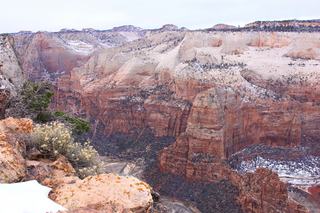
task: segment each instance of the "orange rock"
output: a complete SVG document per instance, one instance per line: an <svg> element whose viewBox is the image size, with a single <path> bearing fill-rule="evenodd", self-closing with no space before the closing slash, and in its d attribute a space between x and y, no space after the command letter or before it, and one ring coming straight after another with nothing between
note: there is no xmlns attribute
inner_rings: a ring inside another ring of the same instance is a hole
<svg viewBox="0 0 320 213"><path fill-rule="evenodd" d="M147 212L151 208L152 200L151 191L150 187L147 188L148 185L139 184L139 186L130 186L131 182L141 183L141 181L133 177L128 177L128 178L112 174L103 174L99 176L104 183L95 181L95 177L91 178L86 178L82 180L76 180L73 184L68 183L62 184L55 188L53 192L55 194L54 201L70 210L74 210L85 207L92 207L100 205L103 210L103 206L111 203L114 204L119 205L126 209L130 209L132 211ZM120 177L121 184L116 184L117 180Z"/></svg>
<svg viewBox="0 0 320 213"><path fill-rule="evenodd" d="M21 180L26 176L27 170L26 163L24 157L23 157L26 151L26 148L24 143L16 138L17 134L27 135L32 131L33 127L33 121L25 118L21 119L10 118L5 119L0 121L0 135L2 140L0 143L0 157L1 165L0 182L4 183L8 183L17 182Z"/></svg>

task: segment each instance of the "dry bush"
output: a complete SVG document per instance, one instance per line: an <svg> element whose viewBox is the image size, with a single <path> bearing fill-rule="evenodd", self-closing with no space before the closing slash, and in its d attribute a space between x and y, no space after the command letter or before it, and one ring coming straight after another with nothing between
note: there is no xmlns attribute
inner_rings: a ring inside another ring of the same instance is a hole
<svg viewBox="0 0 320 213"><path fill-rule="evenodd" d="M75 142L72 136L72 131L68 128L62 123L57 122L53 122L48 124L37 124L34 128L31 138L27 145L29 149L35 148L40 151L41 155L46 158L55 158L60 154L65 156L73 166L81 179L87 176L96 175L102 173L103 167L102 161L98 159L99 153L90 145L90 141L83 144Z"/></svg>

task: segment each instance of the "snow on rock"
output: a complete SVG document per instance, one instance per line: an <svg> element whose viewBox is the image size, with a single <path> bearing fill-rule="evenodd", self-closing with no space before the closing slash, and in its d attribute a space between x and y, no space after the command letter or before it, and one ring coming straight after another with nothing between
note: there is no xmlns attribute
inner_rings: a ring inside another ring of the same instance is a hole
<svg viewBox="0 0 320 213"><path fill-rule="evenodd" d="M91 54L95 49L93 45L79 40L67 40L67 43L68 47L77 52L85 54Z"/></svg>
<svg viewBox="0 0 320 213"><path fill-rule="evenodd" d="M318 166L317 166L320 161L319 157L311 156L306 156L302 157L301 162L292 161L276 160L264 158L258 156L256 157L255 157L253 161L242 161L239 169L242 173L243 172L255 171L257 168L262 167L267 168L274 172L278 172L279 176L300 177L309 177L318 176L318 178L320 174L320 170Z"/></svg>
<svg viewBox="0 0 320 213"><path fill-rule="evenodd" d="M320 157L312 155L306 150L302 147L293 149L292 150L281 147L274 147L268 148L263 146L249 147L233 155L230 159L230 164L238 173L243 174L249 172L253 172L260 167L266 168L274 172L278 173L279 177L285 181L289 183L301 185L315 185L320 183ZM281 152L283 154L278 154Z"/></svg>
<svg viewBox="0 0 320 213"><path fill-rule="evenodd" d="M41 213L50 212L55 213L61 210L67 210L67 209L51 200L48 198L48 194L51 190L51 188L44 186L40 185L36 180L30 181L17 183L5 184L0 184L0 192L1 190L0 199L1 213Z"/></svg>

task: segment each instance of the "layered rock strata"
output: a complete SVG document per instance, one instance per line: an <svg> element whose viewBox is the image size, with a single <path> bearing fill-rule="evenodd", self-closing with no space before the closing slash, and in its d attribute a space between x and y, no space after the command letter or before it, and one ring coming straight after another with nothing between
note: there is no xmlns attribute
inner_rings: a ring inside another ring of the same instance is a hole
<svg viewBox="0 0 320 213"><path fill-rule="evenodd" d="M289 127L284 128L279 137L285 138L278 145L298 144L301 139L300 132L296 128L297 123L304 122L317 123L316 117L317 106L301 105L297 102L307 97L297 98L297 101L290 99L298 96L297 92L299 87L301 94L317 97L318 90L309 91L308 87L301 87L297 85L296 90L287 87L286 97L278 90L272 91L267 85L257 84L252 85L254 78L262 80L279 76L284 79L289 79L300 72L302 77L312 73L313 78L307 80L316 88L317 70L316 64L319 57L318 49L313 44L318 41L310 35L302 35L295 33L277 33L255 32L251 33L181 32L165 31L167 32L153 32L141 40L130 43L120 48L110 49L91 58L85 66L73 70L70 75L62 76L55 83L57 94L55 98L55 107L73 110L77 113L85 115L105 127L106 132L112 132L110 128L120 132L128 132L131 125L140 126L149 125L159 135L172 135L177 136L187 129L187 119L195 123L189 115L191 104L197 105L196 96L209 89L217 87L230 88L239 94L234 98L225 100L227 106L232 100L234 107L249 108L235 112L233 116L241 121L245 112L253 111L248 117L256 116L261 125L269 125L267 120L276 119L278 124L269 124L276 126L266 128L271 132L283 123L292 123L295 132L283 134ZM290 52L312 48L314 53L313 60L309 59L305 67L294 66L288 65L295 60L287 56ZM273 133L260 135L259 131L249 129L245 133L251 141L261 138L267 144L271 145L270 139ZM234 150L225 151L224 156L229 156L246 145ZM303 124L302 129L311 137L311 131ZM275 114L268 117L268 113L260 114L268 111ZM215 125L220 125L221 120L216 120ZM316 99L311 99L308 103L316 102ZM285 113L284 107L290 110ZM298 113L304 115L294 116ZM302 113L308 110L308 114ZM277 139L273 143L278 144ZM307 36L308 40L302 37Z"/></svg>
<svg viewBox="0 0 320 213"><path fill-rule="evenodd" d="M128 43L120 47L110 48L92 56L83 67L76 68L55 80L54 87L57 92L54 101L53 107L68 111L72 114L92 120L94 134L107 135L119 132L130 133L133 127L141 128L150 127L158 137L167 136L177 137L176 142L161 152L159 156L161 169L190 178L213 181L219 181L225 179L227 175L223 171L224 159L250 145L284 146L289 148L295 146L307 146L319 150L319 102L318 69L320 57L319 33L295 32L247 32L171 31L149 31L143 38Z"/></svg>
<svg viewBox="0 0 320 213"><path fill-rule="evenodd" d="M137 30L127 31L124 29L118 32L116 31L100 31L92 30L88 31L64 32L51 33L47 32L27 33L20 33L12 34L12 41L21 61L22 68L28 76L28 80L54 79L60 75L67 74L75 67L83 66L92 55L100 51L111 47L120 46L130 41L144 37L145 32L141 30Z"/></svg>
<svg viewBox="0 0 320 213"><path fill-rule="evenodd" d="M275 99L270 103L266 102L263 104L259 98L257 102L249 101L244 94L231 88L213 88L198 94L193 104L189 117L186 132L180 135L172 146L166 148L160 152L159 158L162 169L172 171L178 174L184 174L190 178L195 178L204 179L206 176L208 180L219 179L220 169L219 170L220 159L226 158L250 145L257 144L264 144L270 146L281 146L292 147L301 144L301 122L299 113L300 107L298 102L292 101L287 97L281 97L279 101ZM247 94L247 97L254 98L255 94Z"/></svg>

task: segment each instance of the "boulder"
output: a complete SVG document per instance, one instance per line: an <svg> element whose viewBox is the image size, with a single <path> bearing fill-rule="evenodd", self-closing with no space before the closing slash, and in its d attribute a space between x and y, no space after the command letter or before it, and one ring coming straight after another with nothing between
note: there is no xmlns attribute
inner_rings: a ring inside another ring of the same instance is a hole
<svg viewBox="0 0 320 213"><path fill-rule="evenodd" d="M125 209L129 209L134 212L148 212L151 208L152 201L151 188L148 184L136 178L129 176L120 176L116 174L101 174L103 175L91 176L81 180L74 180L64 184L59 185L53 192L55 194L53 198L56 202L70 210L80 208L87 206L97 206L93 208L98 208L99 205L112 204L117 204L122 205Z"/></svg>

